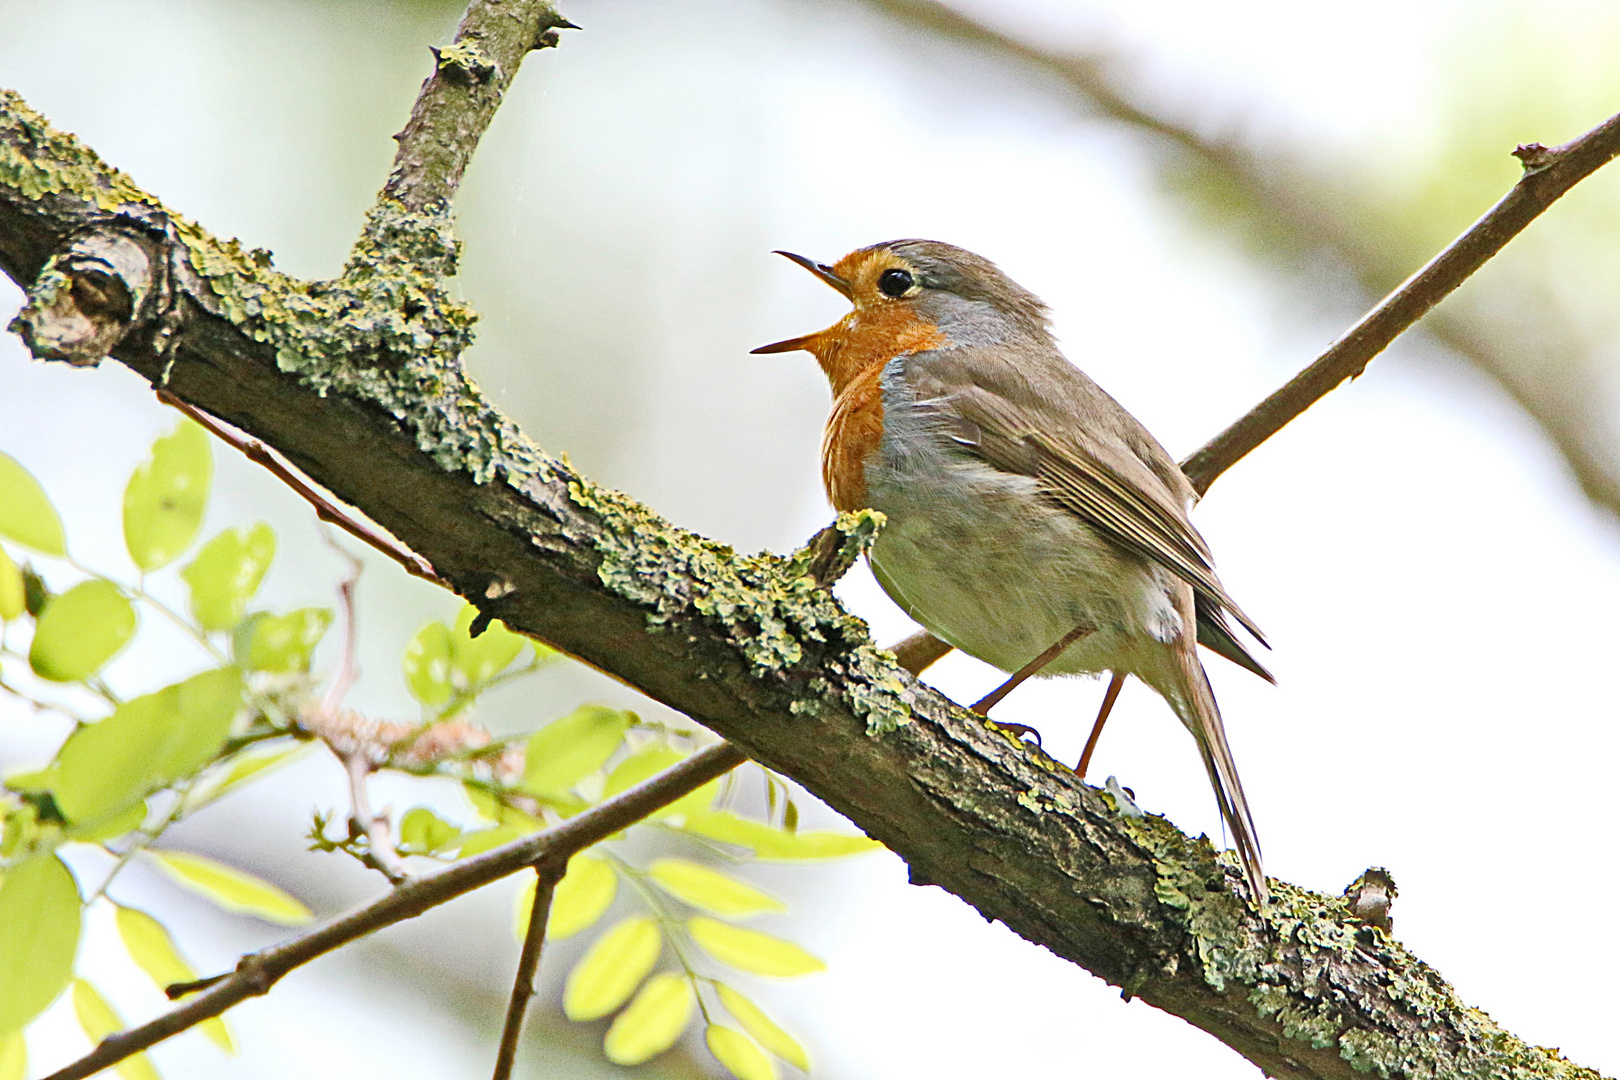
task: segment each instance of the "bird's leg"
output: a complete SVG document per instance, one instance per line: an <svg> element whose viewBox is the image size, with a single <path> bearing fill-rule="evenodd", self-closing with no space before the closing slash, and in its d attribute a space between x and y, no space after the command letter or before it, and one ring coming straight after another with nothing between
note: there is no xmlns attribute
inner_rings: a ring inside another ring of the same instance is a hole
<svg viewBox="0 0 1620 1080"><path fill-rule="evenodd" d="M1118 671L1112 673L1100 710L1075 771L1080 780L1084 780L1092 756L1104 725L1111 712L1123 686L1126 675Z"/></svg>
<svg viewBox="0 0 1620 1080"><path fill-rule="evenodd" d="M1037 673L1079 638L1094 631L1094 627L1083 623L1070 631L1061 639L1022 668L989 694L970 707L972 711L986 717L989 710L1023 682Z"/></svg>

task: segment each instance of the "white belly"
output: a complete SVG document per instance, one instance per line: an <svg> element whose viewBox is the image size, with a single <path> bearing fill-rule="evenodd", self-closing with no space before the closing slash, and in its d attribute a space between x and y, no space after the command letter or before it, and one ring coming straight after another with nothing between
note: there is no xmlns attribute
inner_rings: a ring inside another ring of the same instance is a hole
<svg viewBox="0 0 1620 1080"><path fill-rule="evenodd" d="M1166 572L1105 542L1083 520L1041 499L1034 479L1003 473L973 458L906 409L886 408L884 444L868 461L866 475L870 505L889 516L870 556L881 585L915 620L948 643L1003 670L1016 671L1082 624L1096 628L1043 669L1046 675L1126 671L1156 684L1168 643L1183 633Z"/></svg>

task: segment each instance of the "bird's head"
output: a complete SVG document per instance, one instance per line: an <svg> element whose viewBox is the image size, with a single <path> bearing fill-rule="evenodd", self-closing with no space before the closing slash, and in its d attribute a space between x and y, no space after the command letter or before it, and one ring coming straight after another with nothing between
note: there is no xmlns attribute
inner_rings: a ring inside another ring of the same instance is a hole
<svg viewBox="0 0 1620 1080"><path fill-rule="evenodd" d="M1036 297L1011 280L990 261L964 249L936 241L907 239L861 247L830 266L787 251L776 252L804 267L849 300L854 310L828 329L758 347L753 353L775 353L802 350L814 353L834 385L835 392L874 363L886 363L896 355L959 345L989 345L1021 338L1050 342L1047 307Z"/></svg>

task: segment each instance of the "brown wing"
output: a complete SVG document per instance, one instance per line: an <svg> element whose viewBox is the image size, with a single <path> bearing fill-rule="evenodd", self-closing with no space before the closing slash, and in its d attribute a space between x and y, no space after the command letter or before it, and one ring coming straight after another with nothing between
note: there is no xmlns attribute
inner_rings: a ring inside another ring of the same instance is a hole
<svg viewBox="0 0 1620 1080"><path fill-rule="evenodd" d="M958 378L932 379L925 375L919 388L935 391L918 404L939 417L958 444L996 468L1037 478L1054 501L1083 519L1119 545L1170 570L1192 586L1215 649L1233 660L1235 651L1250 662L1239 664L1270 677L1226 631L1222 612L1228 612L1264 645L1264 634L1224 591L1214 572L1209 548L1187 520L1178 500L1149 461L1139 460L1145 444L1174 469L1173 461L1125 410L1059 356L1035 372L1022 372L993 388ZM1076 417L1098 414L1100 420L1091 436L1063 434L1076 426ZM1031 376L1058 383L1062 393L1041 395L1030 383ZM984 371L985 350L979 350L977 369ZM950 374L961 375L964 366L952 364ZM1045 416L1054 406L1068 415ZM912 358L926 364L930 353ZM1141 445L1127 446L1120 434Z"/></svg>

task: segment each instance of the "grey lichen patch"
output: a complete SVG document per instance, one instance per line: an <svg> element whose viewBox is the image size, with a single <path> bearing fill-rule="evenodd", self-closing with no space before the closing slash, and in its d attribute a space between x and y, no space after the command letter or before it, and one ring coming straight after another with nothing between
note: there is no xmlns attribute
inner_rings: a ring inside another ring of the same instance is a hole
<svg viewBox="0 0 1620 1080"><path fill-rule="evenodd" d="M679 529L633 499L575 476L567 485L574 504L596 516L602 525L590 539L599 554L598 577L613 592L648 608L648 622L656 626L694 611L721 626L751 664L755 676L788 673L805 661L807 647L818 647L820 664L836 675L847 707L876 735L892 730L910 720L914 694L891 657L873 646L864 623L846 612L806 571L803 551L787 558L767 553L741 557L728 547ZM882 522L879 514L842 515L838 527L852 546L861 550ZM825 683L819 693L831 695L836 689Z"/></svg>
<svg viewBox="0 0 1620 1080"><path fill-rule="evenodd" d="M472 344L475 312L448 296L441 282L455 272L459 246L444 215L412 213L384 199L368 215L367 225L339 279L308 283L279 274L266 261L244 253L236 241L220 242L187 222L177 230L195 269L207 284L221 314L256 339L274 347L278 366L322 396L335 393L381 408L410 431L417 446L447 470L464 470L479 484L502 478L515 483L549 472L551 461L487 400L463 368L460 355Z"/></svg>

